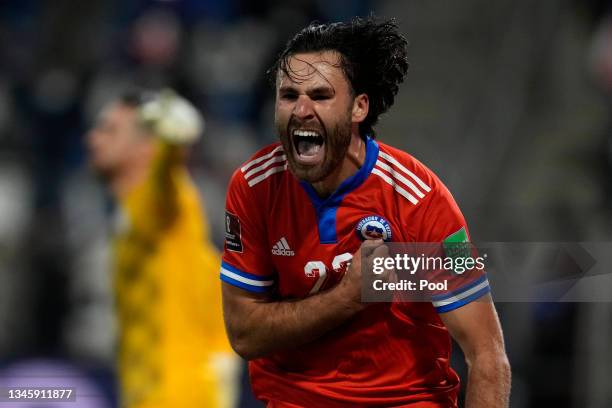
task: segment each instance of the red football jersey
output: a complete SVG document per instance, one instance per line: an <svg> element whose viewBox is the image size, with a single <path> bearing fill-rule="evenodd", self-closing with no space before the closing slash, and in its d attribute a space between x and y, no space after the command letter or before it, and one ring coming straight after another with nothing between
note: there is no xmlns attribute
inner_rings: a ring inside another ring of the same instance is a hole
<svg viewBox="0 0 612 408"><path fill-rule="evenodd" d="M280 298L303 298L334 285L341 279L347 263L365 238L379 237L391 242L442 242L445 238L463 228L467 231L464 218L448 190L432 172L409 154L367 138L365 163L355 174L344 181L332 195L324 199L319 198L310 184L300 181L289 171L285 154L278 143L265 147L234 173L228 191L226 209L226 242L221 271L223 281L248 291L273 293ZM373 304L321 338L291 350L283 350L250 362L249 367L252 385L256 397L272 406L321 407L399 406L421 402L413 407L456 407L459 378L449 365L451 346L450 335L437 314L458 308L490 292L485 275L447 293L438 294L433 302L381 303Z"/></svg>

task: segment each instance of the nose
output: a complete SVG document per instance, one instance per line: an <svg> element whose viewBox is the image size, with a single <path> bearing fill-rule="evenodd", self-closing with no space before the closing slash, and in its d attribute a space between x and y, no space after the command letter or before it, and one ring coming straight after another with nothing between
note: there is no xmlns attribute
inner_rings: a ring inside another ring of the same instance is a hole
<svg viewBox="0 0 612 408"><path fill-rule="evenodd" d="M91 149L95 148L95 146L99 144L99 133L96 129L92 129L87 132L86 137L86 143L88 148Z"/></svg>
<svg viewBox="0 0 612 408"><path fill-rule="evenodd" d="M314 118L314 113L312 100L306 95L300 95L297 99L294 109L294 115L301 120L306 120Z"/></svg>

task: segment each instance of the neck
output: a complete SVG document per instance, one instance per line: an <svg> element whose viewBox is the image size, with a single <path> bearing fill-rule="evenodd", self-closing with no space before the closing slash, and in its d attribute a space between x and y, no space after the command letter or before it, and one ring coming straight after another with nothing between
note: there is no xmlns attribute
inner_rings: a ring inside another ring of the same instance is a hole
<svg viewBox="0 0 612 408"><path fill-rule="evenodd" d="M109 186L114 197L120 198L125 196L145 179L148 169L146 165L137 165L133 164L119 171L110 179Z"/></svg>
<svg viewBox="0 0 612 408"><path fill-rule="evenodd" d="M357 172L363 165L365 160L366 150L365 146L366 144L358 133L353 133L351 139L346 155L339 167L331 174L323 180L312 184L313 187L320 197L326 197L330 195L339 187L342 182Z"/></svg>

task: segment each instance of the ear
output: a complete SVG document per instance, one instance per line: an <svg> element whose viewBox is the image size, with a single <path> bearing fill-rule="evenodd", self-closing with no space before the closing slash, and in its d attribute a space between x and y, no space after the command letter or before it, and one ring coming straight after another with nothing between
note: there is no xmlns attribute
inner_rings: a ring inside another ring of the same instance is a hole
<svg viewBox="0 0 612 408"><path fill-rule="evenodd" d="M360 94L356 96L353 103L352 114L352 122L360 123L364 121L368 114L369 110L369 99L366 93Z"/></svg>

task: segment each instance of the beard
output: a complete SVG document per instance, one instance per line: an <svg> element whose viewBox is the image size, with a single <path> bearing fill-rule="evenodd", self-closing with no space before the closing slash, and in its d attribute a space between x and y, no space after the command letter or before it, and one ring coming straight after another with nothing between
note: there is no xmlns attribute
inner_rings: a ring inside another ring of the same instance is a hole
<svg viewBox="0 0 612 408"><path fill-rule="evenodd" d="M294 119L290 120L288 126L283 126L277 122L276 125L280 140L286 155L288 162L290 171L299 179L312 184L323 180L329 176L340 167L347 153L351 140L351 134L352 124L349 111L349 113L335 123L333 127L329 128L319 122L314 123L310 122L302 123ZM321 148L325 148L323 161L315 165L306 165L298 162L295 156L297 149L294 144L294 140L291 134L291 129L302 127L313 129L321 129L321 133L324 137L324 142Z"/></svg>
<svg viewBox="0 0 612 408"><path fill-rule="evenodd" d="M117 177L120 172L120 168L116 163L112 162L106 161L96 156L95 152L90 151L87 162L87 167L90 172L94 175L96 179L104 184L109 184Z"/></svg>
<svg viewBox="0 0 612 408"><path fill-rule="evenodd" d="M111 170L107 169L101 169L96 167L90 166L90 170L96 179L104 184L110 184L110 183L115 177L115 172Z"/></svg>

